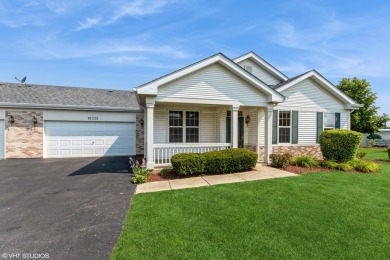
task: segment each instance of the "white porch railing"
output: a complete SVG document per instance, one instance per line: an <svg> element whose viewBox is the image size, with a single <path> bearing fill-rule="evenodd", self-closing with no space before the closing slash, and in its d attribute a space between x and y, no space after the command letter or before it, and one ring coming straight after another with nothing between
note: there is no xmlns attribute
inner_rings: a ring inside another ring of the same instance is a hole
<svg viewBox="0 0 390 260"><path fill-rule="evenodd" d="M156 166L163 166L171 164L171 157L176 154L181 153L201 153L211 151L222 150L226 149L231 148L231 143L194 143L172 144L154 144L153 147L154 162Z"/></svg>

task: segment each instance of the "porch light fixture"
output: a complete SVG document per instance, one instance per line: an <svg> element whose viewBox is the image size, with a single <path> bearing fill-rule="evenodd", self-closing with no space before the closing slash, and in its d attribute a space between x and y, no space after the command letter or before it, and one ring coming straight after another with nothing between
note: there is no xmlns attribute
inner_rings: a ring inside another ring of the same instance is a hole
<svg viewBox="0 0 390 260"><path fill-rule="evenodd" d="M145 125L144 124L144 121L141 117L140 122L141 126Z"/></svg>
<svg viewBox="0 0 390 260"><path fill-rule="evenodd" d="M37 123L38 122L36 117L34 115L32 118L32 122L35 126Z"/></svg>
<svg viewBox="0 0 390 260"><path fill-rule="evenodd" d="M246 124L248 125L250 122L250 117L251 116L247 115L245 121Z"/></svg>
<svg viewBox="0 0 390 260"><path fill-rule="evenodd" d="M13 116L11 115L10 114L9 121L9 122L11 125L14 124L15 120Z"/></svg>

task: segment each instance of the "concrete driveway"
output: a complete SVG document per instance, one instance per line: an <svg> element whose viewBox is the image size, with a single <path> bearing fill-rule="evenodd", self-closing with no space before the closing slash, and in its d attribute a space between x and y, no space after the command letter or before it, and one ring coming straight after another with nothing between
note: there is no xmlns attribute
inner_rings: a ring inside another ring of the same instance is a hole
<svg viewBox="0 0 390 260"><path fill-rule="evenodd" d="M11 159L0 162L0 257L11 258L5 254L29 253L34 254L48 254L49 259L108 259L121 230L129 205L130 199L134 192L136 186L131 183L127 157L106 157L104 158L55 159Z"/></svg>

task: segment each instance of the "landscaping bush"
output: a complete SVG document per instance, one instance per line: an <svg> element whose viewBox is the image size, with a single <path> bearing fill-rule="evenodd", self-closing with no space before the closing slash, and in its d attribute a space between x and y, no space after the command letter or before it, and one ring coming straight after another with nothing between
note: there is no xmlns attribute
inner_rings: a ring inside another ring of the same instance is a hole
<svg viewBox="0 0 390 260"><path fill-rule="evenodd" d="M146 183L147 179L147 176L145 175L134 175L132 178L132 182L135 184L139 184Z"/></svg>
<svg viewBox="0 0 390 260"><path fill-rule="evenodd" d="M331 160L337 162L345 162L351 160L355 157L358 148L363 138L363 134L354 131L348 130L337 129L335 130L330 130L322 131L319 138L321 151L325 160Z"/></svg>
<svg viewBox="0 0 390 260"><path fill-rule="evenodd" d="M388 148L387 150L388 156L389 161L390 159L390 148Z"/></svg>
<svg viewBox="0 0 390 260"><path fill-rule="evenodd" d="M204 173L204 169L205 161L204 154L198 153L178 153L180 154L173 155L171 159L171 163L174 170L176 174L181 175L190 175L200 173Z"/></svg>
<svg viewBox="0 0 390 260"><path fill-rule="evenodd" d="M320 163L320 166L331 169L336 169L338 167L338 163L337 163L333 161L327 160L328 161L324 161Z"/></svg>
<svg viewBox="0 0 390 260"><path fill-rule="evenodd" d="M171 160L174 171L179 175L187 175L205 173L229 173L238 172L251 169L251 168L255 167L258 156L255 152L240 148L234 148L218 151L214 151L203 153L183 153L172 156Z"/></svg>
<svg viewBox="0 0 390 260"><path fill-rule="evenodd" d="M306 156L302 155L304 156L298 156L293 158L290 162L291 165L299 166L304 167L315 167L319 165L318 161L314 158L310 156Z"/></svg>
<svg viewBox="0 0 390 260"><path fill-rule="evenodd" d="M353 168L350 164L346 163L339 163L341 164L337 164L336 169L343 171L349 171L353 170Z"/></svg>
<svg viewBox="0 0 390 260"><path fill-rule="evenodd" d="M171 169L166 168L162 168L164 169L161 169L159 173L161 174L159 175L166 175L170 173L171 171Z"/></svg>
<svg viewBox="0 0 390 260"><path fill-rule="evenodd" d="M271 162L271 166L278 168L282 168L285 169L289 165L292 158L292 154L287 152L283 154L271 154L270 156Z"/></svg>
<svg viewBox="0 0 390 260"><path fill-rule="evenodd" d="M357 171L367 173L372 173L376 172L380 170L380 165L376 163L359 159L354 159L347 163Z"/></svg>
<svg viewBox="0 0 390 260"><path fill-rule="evenodd" d="M134 158L130 158L130 167L131 167L133 172L133 176L132 179L133 183L138 184L145 183L147 180L147 176L149 172L147 168L142 165L140 165L138 161L133 159Z"/></svg>

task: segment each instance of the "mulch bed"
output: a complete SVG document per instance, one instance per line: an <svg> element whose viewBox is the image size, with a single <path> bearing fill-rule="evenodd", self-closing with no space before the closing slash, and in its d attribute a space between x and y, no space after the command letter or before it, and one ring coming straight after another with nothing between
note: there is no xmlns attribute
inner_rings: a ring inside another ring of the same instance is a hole
<svg viewBox="0 0 390 260"><path fill-rule="evenodd" d="M173 170L169 173L165 175L161 175L159 170L154 170L154 171L150 173L147 177L147 182L153 182L170 180L177 179L181 179L200 176L205 174L197 174L189 176L182 176L176 175ZM331 172L336 171L336 170L323 167L302 167L290 165L285 169L283 169L283 170L297 174L303 174L311 172ZM389 164L389 161L381 160L375 160L376 163L383 164ZM352 171L351 172L358 173L360 172Z"/></svg>
<svg viewBox="0 0 390 260"><path fill-rule="evenodd" d="M182 179L192 177L201 176L198 174L199 175L183 176L177 175L172 171L169 173L165 175L162 175L158 172L160 172L160 170L153 170L147 177L147 182L153 182L170 180L177 179Z"/></svg>
<svg viewBox="0 0 390 260"><path fill-rule="evenodd" d="M159 174L160 170L153 170L147 177L147 182L153 182L171 180L177 179L181 179L193 177L197 177L206 174L197 174L189 176L182 176L176 175L173 170L169 173L165 175L163 175ZM308 167L308 168L290 165L285 169L283 170L290 172L298 174L302 174L310 172L324 171L326 172L335 171L328 168L318 167Z"/></svg>
<svg viewBox="0 0 390 260"><path fill-rule="evenodd" d="M302 174L310 172L320 172L318 171L325 172L330 172L335 170L333 170L328 168L322 167L303 167L290 165L285 169L283 170L298 174Z"/></svg>

